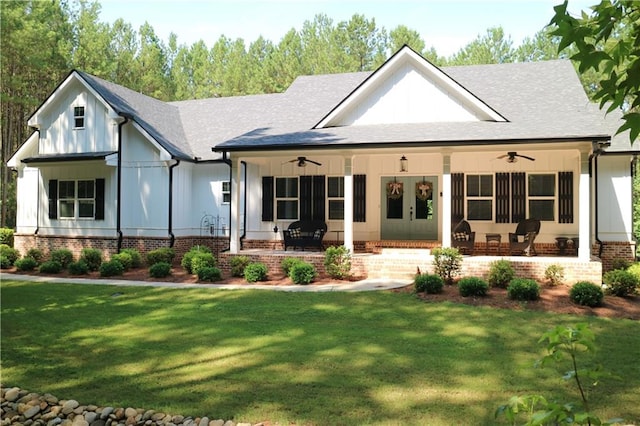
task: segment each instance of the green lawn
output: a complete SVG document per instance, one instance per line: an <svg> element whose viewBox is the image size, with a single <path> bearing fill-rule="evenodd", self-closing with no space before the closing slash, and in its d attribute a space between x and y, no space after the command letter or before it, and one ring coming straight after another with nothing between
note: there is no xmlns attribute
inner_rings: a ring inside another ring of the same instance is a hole
<svg viewBox="0 0 640 426"><path fill-rule="evenodd" d="M153 409L169 413L253 422L269 420L283 424L348 425L372 424L495 425L494 410L515 394L538 393L567 400L580 400L573 387L563 382L555 368L533 369L534 362L544 353L537 341L543 332L555 326L588 321L597 336L598 354L580 360L600 362L622 380L603 380L593 394L594 410L602 419L619 416L640 424L640 322L480 308L446 303L427 304L410 295L385 292L349 293L292 293L249 290L171 289L45 284L2 280L1 293L2 384L39 392L49 392L63 399L72 398L84 403Z"/></svg>

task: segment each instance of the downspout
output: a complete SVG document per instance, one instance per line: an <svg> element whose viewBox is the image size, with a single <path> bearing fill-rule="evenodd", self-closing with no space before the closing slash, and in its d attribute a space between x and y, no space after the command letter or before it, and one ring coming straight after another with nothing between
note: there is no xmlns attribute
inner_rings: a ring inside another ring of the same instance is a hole
<svg viewBox="0 0 640 426"><path fill-rule="evenodd" d="M598 146L590 156L593 160L593 166L592 175L594 182L594 203L595 207L594 212L594 238L599 247L598 252L598 257L601 258L603 250L603 242L599 238L599 229L598 222L599 224L598 207L598 158L603 151ZM591 161L589 163L591 166Z"/></svg>
<svg viewBox="0 0 640 426"><path fill-rule="evenodd" d="M169 200L168 223L168 231L170 238L170 243L169 247L172 248L175 242L175 236L173 232L172 225L172 214L173 208L172 210L173 200L173 169L180 164L180 159L174 159L175 163L169 166Z"/></svg>
<svg viewBox="0 0 640 426"><path fill-rule="evenodd" d="M230 159L227 158L227 153L223 151L222 156L222 162L226 164L229 168L229 177L230 191L231 189L231 184L233 177L232 163ZM232 222L231 217L231 206L233 202L233 193L231 193L231 201L229 204L229 231L230 239L232 234L231 231ZM230 250L230 246L221 251L226 252ZM212 150L213 152L213 147Z"/></svg>
<svg viewBox="0 0 640 426"><path fill-rule="evenodd" d="M244 172L243 180L245 185L245 189L243 195L244 199L243 206L243 232L240 238L240 249L242 250L243 246L241 245L246 237L247 219L247 190L246 186L247 178L247 164L245 161L241 161L241 165L243 165L243 174Z"/></svg>
<svg viewBox="0 0 640 426"><path fill-rule="evenodd" d="M129 120L133 118L129 113L121 112L118 114L125 119L118 124L118 136L117 159L117 203L116 222L117 244L117 254L121 251L122 247L123 235L121 228L121 203L122 187L121 183L122 179L122 128Z"/></svg>
<svg viewBox="0 0 640 426"><path fill-rule="evenodd" d="M39 231L40 207L40 190L38 190L37 192L37 196L36 223L36 228L34 232L34 235L38 235ZM36 128L37 133L38 131L38 141L40 141L41 137L40 129ZM41 177L41 172L39 167L38 169L38 173ZM17 184L16 185L16 193L17 191ZM16 181L17 182L17 178Z"/></svg>

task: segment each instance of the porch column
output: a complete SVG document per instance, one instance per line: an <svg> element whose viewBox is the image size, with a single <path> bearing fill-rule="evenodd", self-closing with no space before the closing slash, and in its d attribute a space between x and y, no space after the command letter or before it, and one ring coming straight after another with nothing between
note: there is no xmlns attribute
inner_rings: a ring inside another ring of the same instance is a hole
<svg viewBox="0 0 640 426"><path fill-rule="evenodd" d="M232 156L231 161L231 188L230 223L230 253L238 254L240 247L240 216L239 214L241 198L240 189L240 184L241 178L240 174L239 159Z"/></svg>
<svg viewBox="0 0 640 426"><path fill-rule="evenodd" d="M579 197L579 239L578 258L583 261L590 261L591 247L590 232L591 226L590 195L589 160L589 152L580 152L580 175L578 195Z"/></svg>
<svg viewBox="0 0 640 426"><path fill-rule="evenodd" d="M354 204L353 177L352 164L353 156L345 156L344 159L344 245L352 254L354 253L353 234L353 208Z"/></svg>
<svg viewBox="0 0 640 426"><path fill-rule="evenodd" d="M442 191L442 195L441 199L442 203L442 217L441 221L442 225L442 247L451 247L451 206L452 200L451 187L452 189L451 180L451 157L448 153L443 155Z"/></svg>

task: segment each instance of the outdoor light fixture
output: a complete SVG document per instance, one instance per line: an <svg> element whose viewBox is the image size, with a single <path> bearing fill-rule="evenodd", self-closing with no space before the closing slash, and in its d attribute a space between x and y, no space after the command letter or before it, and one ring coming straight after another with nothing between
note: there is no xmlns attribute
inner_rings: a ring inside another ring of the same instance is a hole
<svg viewBox="0 0 640 426"><path fill-rule="evenodd" d="M408 172L408 162L407 158L403 155L402 156L400 159L400 172Z"/></svg>

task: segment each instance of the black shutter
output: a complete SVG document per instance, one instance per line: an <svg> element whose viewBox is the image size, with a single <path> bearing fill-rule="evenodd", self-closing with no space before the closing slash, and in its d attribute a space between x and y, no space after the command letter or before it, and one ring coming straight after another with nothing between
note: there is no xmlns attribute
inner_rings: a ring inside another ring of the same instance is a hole
<svg viewBox="0 0 640 426"><path fill-rule="evenodd" d="M105 179L95 179L95 220L104 220L105 206Z"/></svg>
<svg viewBox="0 0 640 426"><path fill-rule="evenodd" d="M559 172L558 186L559 208L559 223L573 223L574 219L573 218L574 214L573 211L574 207L573 200L573 172L569 171L567 172Z"/></svg>
<svg viewBox="0 0 640 426"><path fill-rule="evenodd" d="M299 184L300 220L313 220L313 193L312 176L300 176L299 180L300 186Z"/></svg>
<svg viewBox="0 0 640 426"><path fill-rule="evenodd" d="M49 180L48 197L48 215L49 219L57 219L57 212L58 190L58 180L53 179Z"/></svg>
<svg viewBox="0 0 640 426"><path fill-rule="evenodd" d="M510 223L510 214L509 173L496 173L496 181L495 185L496 199L496 223Z"/></svg>
<svg viewBox="0 0 640 426"><path fill-rule="evenodd" d="M354 201L353 206L353 222L366 222L366 175L354 175L353 186Z"/></svg>
<svg viewBox="0 0 640 426"><path fill-rule="evenodd" d="M512 216L511 223L518 223L526 218L526 175L522 172L518 172L511 175L512 181Z"/></svg>
<svg viewBox="0 0 640 426"><path fill-rule="evenodd" d="M262 176L262 221L272 222L274 219L274 176Z"/></svg>
<svg viewBox="0 0 640 426"><path fill-rule="evenodd" d="M312 181L313 198L312 219L319 221L325 221L325 175L319 175L317 176L313 176Z"/></svg>
<svg viewBox="0 0 640 426"><path fill-rule="evenodd" d="M464 189L464 173L453 173L451 176L452 191L451 198L452 205L451 208L452 220L456 221L464 219L465 216L464 211L464 200L465 196Z"/></svg>

